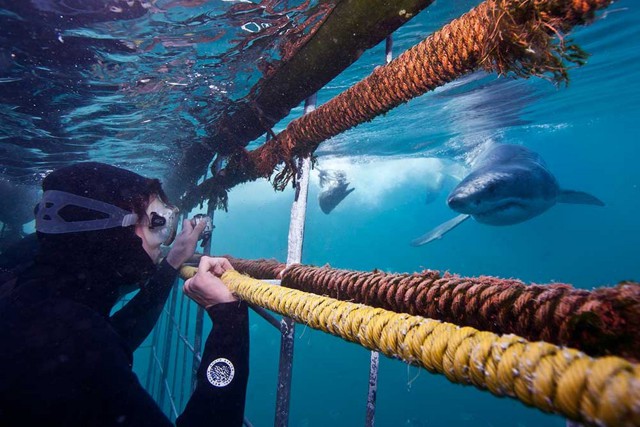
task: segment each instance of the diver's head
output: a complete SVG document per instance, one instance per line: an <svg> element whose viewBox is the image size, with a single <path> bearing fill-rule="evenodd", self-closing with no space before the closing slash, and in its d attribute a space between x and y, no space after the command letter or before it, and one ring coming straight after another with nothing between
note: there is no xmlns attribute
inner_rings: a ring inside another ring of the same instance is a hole
<svg viewBox="0 0 640 427"><path fill-rule="evenodd" d="M162 201L167 200L159 180L146 178L131 171L96 162L86 162L61 168L48 175L43 181L43 196L36 210L36 228L41 245L40 258L49 262L54 259L72 270L92 267L102 270L103 274L114 276L119 282L130 283L139 281L152 267L158 256L161 244L170 244L174 238L177 221L177 209Z"/></svg>

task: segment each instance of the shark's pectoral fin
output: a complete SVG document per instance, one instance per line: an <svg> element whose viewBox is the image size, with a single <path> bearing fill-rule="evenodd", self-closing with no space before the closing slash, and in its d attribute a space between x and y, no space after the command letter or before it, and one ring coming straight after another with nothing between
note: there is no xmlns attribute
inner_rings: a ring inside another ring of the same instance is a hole
<svg viewBox="0 0 640 427"><path fill-rule="evenodd" d="M466 214L461 214L452 219L441 224L424 235L419 237L411 242L411 246L418 246L426 244L434 240L441 238L443 235L457 226L470 217Z"/></svg>
<svg viewBox="0 0 640 427"><path fill-rule="evenodd" d="M594 196L590 194L584 192L571 190L560 190L556 200L558 203L581 204L602 206L606 205L601 200Z"/></svg>

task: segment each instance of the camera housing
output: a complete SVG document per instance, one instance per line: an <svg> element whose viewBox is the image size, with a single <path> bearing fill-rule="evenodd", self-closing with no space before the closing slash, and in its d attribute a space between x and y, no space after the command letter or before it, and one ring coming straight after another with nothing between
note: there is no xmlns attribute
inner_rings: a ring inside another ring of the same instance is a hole
<svg viewBox="0 0 640 427"><path fill-rule="evenodd" d="M210 217L204 214L197 214L191 219L191 223L193 227L197 226L201 221L206 221L205 227L199 236L199 240L203 240L203 244L210 238L214 227L212 224L212 221Z"/></svg>

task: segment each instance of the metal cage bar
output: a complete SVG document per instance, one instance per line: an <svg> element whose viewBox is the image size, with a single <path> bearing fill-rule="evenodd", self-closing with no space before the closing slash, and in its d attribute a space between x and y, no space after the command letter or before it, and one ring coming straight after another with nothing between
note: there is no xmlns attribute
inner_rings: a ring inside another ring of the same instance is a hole
<svg viewBox="0 0 640 427"><path fill-rule="evenodd" d="M288 425L291 391L292 371L295 329L295 322L289 318L283 318L280 326L281 334L281 344L276 402L275 427L287 427ZM304 233L310 165L310 158L300 159L295 191L295 198L292 206L288 242L288 248L287 265L301 262ZM315 110L317 99L315 94L306 99L304 113L307 114Z"/></svg>
<svg viewBox="0 0 640 427"><path fill-rule="evenodd" d="M162 406L164 402L165 390L168 386L168 382L167 373L171 356L172 343L174 327L170 322L172 315L167 314L166 323L166 327L161 370L160 370L163 381L167 384L167 387L160 389L158 403ZM169 313L173 313L176 304L177 294L177 288L174 283L171 292ZM170 395L170 401L171 405L175 410L175 403Z"/></svg>

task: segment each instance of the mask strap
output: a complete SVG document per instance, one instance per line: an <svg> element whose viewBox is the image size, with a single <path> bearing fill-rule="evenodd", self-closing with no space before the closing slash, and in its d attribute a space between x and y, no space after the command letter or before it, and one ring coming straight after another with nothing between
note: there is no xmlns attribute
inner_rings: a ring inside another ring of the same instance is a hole
<svg viewBox="0 0 640 427"><path fill-rule="evenodd" d="M138 220L138 215L107 203L66 192L55 190L49 190L44 192L42 200L38 205L38 209L36 215L36 230L43 233L56 234L91 231L135 225ZM109 215L109 218L81 221L67 222L58 214L65 206L75 206L89 209Z"/></svg>

